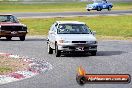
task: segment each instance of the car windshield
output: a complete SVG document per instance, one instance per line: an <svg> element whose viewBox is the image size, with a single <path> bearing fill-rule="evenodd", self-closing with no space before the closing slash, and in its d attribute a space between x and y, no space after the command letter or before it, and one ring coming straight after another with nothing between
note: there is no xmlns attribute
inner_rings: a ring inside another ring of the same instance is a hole
<svg viewBox="0 0 132 88"><path fill-rule="evenodd" d="M0 22L9 22L18 23L18 22L17 18L11 15L0 15Z"/></svg>
<svg viewBox="0 0 132 88"><path fill-rule="evenodd" d="M106 0L94 0L94 3L98 3L107 2Z"/></svg>
<svg viewBox="0 0 132 88"><path fill-rule="evenodd" d="M87 34L91 33L90 29L84 24L60 24L58 27L58 32L57 30L58 34Z"/></svg>

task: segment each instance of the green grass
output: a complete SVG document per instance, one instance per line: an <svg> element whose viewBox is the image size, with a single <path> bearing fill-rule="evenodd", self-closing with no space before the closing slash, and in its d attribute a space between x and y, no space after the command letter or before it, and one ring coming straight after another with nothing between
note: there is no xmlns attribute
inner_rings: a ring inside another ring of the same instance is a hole
<svg viewBox="0 0 132 88"><path fill-rule="evenodd" d="M29 67L29 63L24 62L22 59L15 59L4 56L1 56L0 54L0 75L8 74L14 72L23 70Z"/></svg>
<svg viewBox="0 0 132 88"><path fill-rule="evenodd" d="M132 2L127 2L125 3L114 3L114 5L113 9L116 10L132 10Z"/></svg>
<svg viewBox="0 0 132 88"><path fill-rule="evenodd" d="M76 12L74 11L82 12L86 12L86 8L85 10L87 4L89 3L85 2L75 2L77 3L73 2L75 3L71 2L73 3L54 3L38 4L23 4L13 3L15 4L7 3L0 3L0 12L9 12L7 13L12 12L65 12L70 11L74 12L72 11ZM113 10L125 10L132 9L132 2L127 2L125 3L113 3L114 5Z"/></svg>
<svg viewBox="0 0 132 88"><path fill-rule="evenodd" d="M37 18L35 19L31 18L25 19L21 19L22 23L26 24L27 26L28 24L29 30L29 35L46 35L48 31L48 30L53 23L54 22L58 20L62 20L62 21L64 20L73 21L73 20L85 22L91 29L96 31L97 33L97 35L104 36L117 36L128 37L132 37L132 18L131 14L130 16L125 15L127 16L105 16L89 17L74 17L58 18L40 18L42 19Z"/></svg>
<svg viewBox="0 0 132 88"><path fill-rule="evenodd" d="M50 3L46 4L0 4L0 12L57 12L72 11L84 11L82 10L86 11L85 10L86 3Z"/></svg>
<svg viewBox="0 0 132 88"><path fill-rule="evenodd" d="M9 67L0 67L0 74L6 73L11 71L13 70Z"/></svg>

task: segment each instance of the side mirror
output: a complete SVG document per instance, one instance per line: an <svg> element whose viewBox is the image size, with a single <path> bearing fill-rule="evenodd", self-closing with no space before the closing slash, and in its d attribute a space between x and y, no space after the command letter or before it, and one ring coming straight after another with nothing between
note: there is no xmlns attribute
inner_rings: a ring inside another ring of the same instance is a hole
<svg viewBox="0 0 132 88"><path fill-rule="evenodd" d="M96 35L96 31L93 31L92 34L95 35Z"/></svg>

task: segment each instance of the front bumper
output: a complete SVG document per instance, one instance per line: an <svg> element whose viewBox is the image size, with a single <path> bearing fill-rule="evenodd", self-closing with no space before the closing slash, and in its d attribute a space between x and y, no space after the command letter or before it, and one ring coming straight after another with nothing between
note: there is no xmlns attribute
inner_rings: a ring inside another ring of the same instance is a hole
<svg viewBox="0 0 132 88"><path fill-rule="evenodd" d="M68 45L58 45L58 50L65 51L81 51L84 52L82 51L86 52L84 51L88 52L93 51L97 51L97 44L70 44Z"/></svg>
<svg viewBox="0 0 132 88"><path fill-rule="evenodd" d="M0 31L0 37L4 37L8 36L15 37L25 36L28 32L26 31Z"/></svg>

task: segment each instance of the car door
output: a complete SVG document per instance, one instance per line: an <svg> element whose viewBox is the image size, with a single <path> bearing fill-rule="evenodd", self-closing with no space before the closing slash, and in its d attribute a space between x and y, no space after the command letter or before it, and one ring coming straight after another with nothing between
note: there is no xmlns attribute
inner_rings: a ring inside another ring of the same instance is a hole
<svg viewBox="0 0 132 88"><path fill-rule="evenodd" d="M52 40L53 36L52 33L53 33L52 29L53 31L53 27L54 23L50 28L48 34L48 38L50 46L52 46L53 38Z"/></svg>
<svg viewBox="0 0 132 88"><path fill-rule="evenodd" d="M103 9L107 8L107 4L106 1L102 1L102 7Z"/></svg>
<svg viewBox="0 0 132 88"><path fill-rule="evenodd" d="M49 39L51 48L55 49L55 44L56 38L57 32L56 34L57 28L56 27L57 23L54 23L51 27L49 33Z"/></svg>

